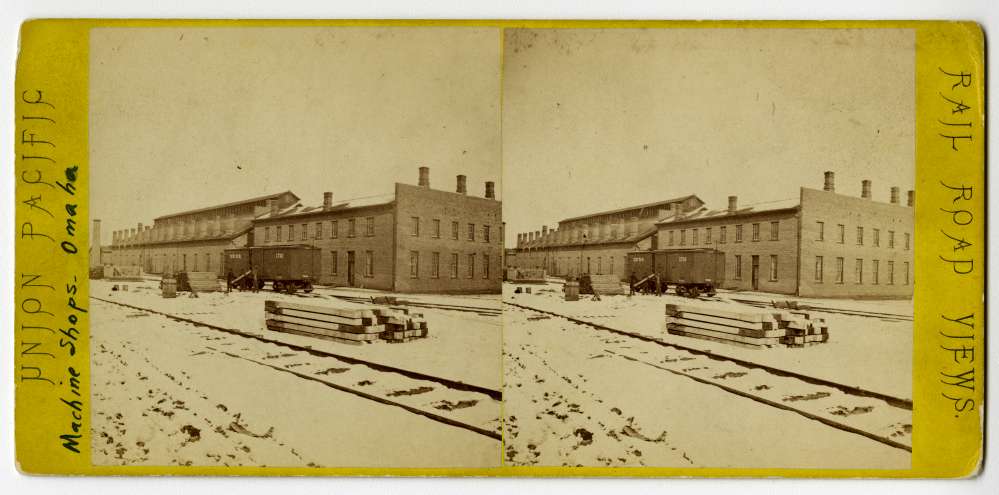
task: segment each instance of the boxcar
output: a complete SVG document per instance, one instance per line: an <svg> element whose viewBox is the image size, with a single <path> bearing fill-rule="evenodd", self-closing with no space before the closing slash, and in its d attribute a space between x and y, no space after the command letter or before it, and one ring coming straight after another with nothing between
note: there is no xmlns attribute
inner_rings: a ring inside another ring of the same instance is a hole
<svg viewBox="0 0 999 495"><path fill-rule="evenodd" d="M266 246L229 249L225 250L225 268L228 278L231 273L233 280L233 287L240 289L264 288L265 283L270 282L274 291L294 293L297 289L312 292L314 283L320 272L320 248L303 245L283 245L281 246Z"/></svg>
<svg viewBox="0 0 999 495"><path fill-rule="evenodd" d="M632 252L628 254L628 265L629 275L634 274L639 284L636 290L655 289L655 280L653 274L658 274L662 290L672 287L679 296L697 297L701 294L713 295L718 287L724 282L725 272L725 262L724 253L714 249L686 249L684 250L664 250Z"/></svg>

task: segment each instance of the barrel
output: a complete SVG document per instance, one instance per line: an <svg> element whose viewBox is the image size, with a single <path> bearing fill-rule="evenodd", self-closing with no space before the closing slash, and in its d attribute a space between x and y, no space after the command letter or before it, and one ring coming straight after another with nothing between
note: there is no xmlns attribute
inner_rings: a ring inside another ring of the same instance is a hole
<svg viewBox="0 0 999 495"><path fill-rule="evenodd" d="M161 283L162 297L167 298L172 298L176 297L177 283L176 279L170 278L164 278Z"/></svg>
<svg viewBox="0 0 999 495"><path fill-rule="evenodd" d="M578 301L579 297L579 283L576 281L567 281L564 286L565 300L568 301Z"/></svg>

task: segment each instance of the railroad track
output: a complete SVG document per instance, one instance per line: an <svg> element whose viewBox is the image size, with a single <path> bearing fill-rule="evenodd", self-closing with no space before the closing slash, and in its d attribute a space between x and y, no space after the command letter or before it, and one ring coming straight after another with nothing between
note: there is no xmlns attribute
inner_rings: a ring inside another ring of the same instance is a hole
<svg viewBox="0 0 999 495"><path fill-rule="evenodd" d="M477 306L471 306L436 303L429 303L402 299L398 299L395 305L418 307L419 308L475 313L484 316L491 316L498 317L502 315L502 309ZM371 297L351 296L335 294L327 294L327 296L351 302L366 304L374 304Z"/></svg>
<svg viewBox="0 0 999 495"><path fill-rule="evenodd" d="M563 319L594 330L641 341L650 352L635 354L637 347L620 345L618 340L600 339L604 345L617 345L617 349L606 348L601 351L618 358L691 379L784 411L792 412L840 430L866 437L889 446L911 452L912 400L893 396L740 359L665 341L657 338L613 328L597 323L506 301L504 303L529 313L542 314ZM663 355L663 348L671 351Z"/></svg>
<svg viewBox="0 0 999 495"><path fill-rule="evenodd" d="M791 310L822 312L855 316L874 318L891 321L913 321L913 317L909 315L855 310L839 308L833 308L822 306L817 306L800 304ZM733 298L732 301L751 306L768 309L775 309L772 304L767 302Z"/></svg>
<svg viewBox="0 0 999 495"><path fill-rule="evenodd" d="M95 300L151 314L234 337L266 343L273 352L264 351L263 356L242 355L212 346L206 347L210 351L319 383L334 389L383 404L399 408L437 422L464 429L497 440L502 440L499 415L502 396L501 391L391 366L362 359L316 349L236 329L227 328L151 309L93 296Z"/></svg>

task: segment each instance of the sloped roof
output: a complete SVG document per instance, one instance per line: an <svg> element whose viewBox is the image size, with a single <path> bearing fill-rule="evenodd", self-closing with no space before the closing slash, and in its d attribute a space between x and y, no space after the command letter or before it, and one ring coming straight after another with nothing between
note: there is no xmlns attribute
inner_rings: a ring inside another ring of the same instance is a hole
<svg viewBox="0 0 999 495"><path fill-rule="evenodd" d="M284 218L328 212L335 212L366 207L389 204L395 201L395 193L388 194L378 195L352 199L333 203L329 209L324 209L323 205L309 206L305 206L299 202L288 206L278 211L277 215L272 217L270 210L254 218L255 221L264 220L274 218Z"/></svg>
<svg viewBox="0 0 999 495"><path fill-rule="evenodd" d="M657 227L653 225L645 229L625 237L613 238L596 238L579 241L565 241L557 242L553 237L549 236L544 237L523 243L518 247L522 249L571 246L586 246L631 243L636 243L656 233Z"/></svg>
<svg viewBox="0 0 999 495"><path fill-rule="evenodd" d="M788 198L774 201L757 203L744 206L736 209L735 212L729 212L728 209L710 209L703 207L691 212L686 212L682 217L678 218L675 214L656 222L656 225L663 225L684 223L714 219L721 218L729 218L753 215L784 210L790 210L798 208L800 202L799 198Z"/></svg>
<svg viewBox="0 0 999 495"><path fill-rule="evenodd" d="M649 203L610 210L578 216L561 220L561 222L569 222L589 218L619 213L634 210L656 207L685 201L691 198L696 198L703 205L703 201L694 194L690 194L685 196Z"/></svg>
<svg viewBox="0 0 999 495"><path fill-rule="evenodd" d="M288 193L297 200L300 198L289 190L281 192L265 195L233 202L206 207L169 214L157 217L153 220L159 220L198 213L236 206L241 206L271 199L275 199Z"/></svg>

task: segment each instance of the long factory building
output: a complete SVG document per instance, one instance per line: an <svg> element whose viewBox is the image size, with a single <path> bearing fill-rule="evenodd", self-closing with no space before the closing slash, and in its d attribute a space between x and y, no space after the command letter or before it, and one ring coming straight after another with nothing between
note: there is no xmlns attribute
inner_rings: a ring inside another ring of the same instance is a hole
<svg viewBox="0 0 999 495"><path fill-rule="evenodd" d="M321 248L319 284L388 290L401 292L492 293L501 291L503 246L502 203L495 198L494 182L485 182L484 197L468 195L465 175L457 175L455 192L431 189L429 167L420 167L418 185L395 183L393 192L380 196L347 200L335 200L332 192L325 192L322 203L306 205L290 191L158 217L152 225L113 231L111 253L101 263L119 265L138 265L145 273L160 274L181 271L211 271L224 276L224 249L249 246L303 244Z"/></svg>
<svg viewBox="0 0 999 495"><path fill-rule="evenodd" d="M554 276L577 276L581 274L614 274L625 280L629 279L627 253L636 251L714 248L726 254L724 289L749 290L814 297L866 297L911 298L913 291L913 258L914 192L909 190L906 205L900 204L899 188L891 187L887 203L872 198L870 181L862 181L860 197L836 193L834 172L826 172L822 190L800 187L798 198L744 206L739 206L737 197L730 196L725 209L709 209L693 195L667 202L677 206L644 205L563 220L558 228L517 235L517 248L507 253L506 260L509 267L542 269ZM640 221L652 215L653 221ZM604 221L609 216L619 221Z"/></svg>

